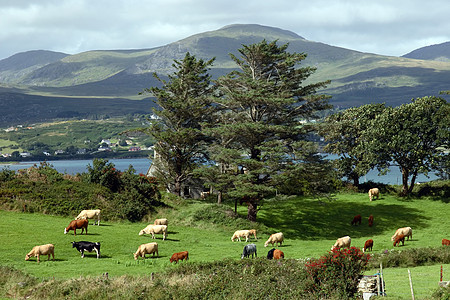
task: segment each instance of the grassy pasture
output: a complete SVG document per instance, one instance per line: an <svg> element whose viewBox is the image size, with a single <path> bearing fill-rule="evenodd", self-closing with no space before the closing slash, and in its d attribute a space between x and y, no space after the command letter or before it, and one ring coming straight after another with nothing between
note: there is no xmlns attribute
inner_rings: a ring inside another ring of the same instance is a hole
<svg viewBox="0 0 450 300"><path fill-rule="evenodd" d="M52 278L63 279L84 276L98 276L107 271L109 276L140 275L163 271L177 266L170 264L169 259L172 253L187 250L190 254L190 262L207 262L226 258L239 259L245 242L231 242L230 238L236 228L210 224L200 221L195 224L191 221L198 208L204 207L209 204L198 202L178 206L173 210L161 210L159 217L165 216L169 218L169 237L164 242L159 235L156 240L159 245L159 258L134 261L132 254L140 244L155 241L149 236L139 236L138 232L149 223L105 222L98 226L89 225L88 235L62 234L71 219L57 216L0 211L0 253L0 265L14 267L39 278ZM281 249L287 258L319 257L328 251L336 238L346 235L352 236L352 245L362 247L365 240L372 238L374 242L374 252L379 253L393 248L390 238L398 227L409 226L413 227L413 241L405 241L405 245L394 249L406 249L418 247L439 247L443 238L449 238L450 226L448 219L448 203L424 199L404 200L391 195L381 195L381 199L369 202L367 194L355 193L338 194L335 200L322 202L313 199L293 198L265 202L258 214L259 221L268 227L268 232L259 232L256 243L259 257L265 257L270 247L264 249L263 244L270 233L280 231L284 233L286 240ZM55 249L56 261L47 262L47 257L41 257L41 263L37 264L35 260L25 261L24 256L36 244L54 243ZM69 242L82 240L101 242L101 259L96 259L95 253L87 253L83 260ZM385 269L386 281L390 296L402 298L407 296L395 292L392 282L405 276L406 269L401 268L395 269ZM420 288L434 290L437 286L437 265L428 267L412 268L429 279L431 273L436 275L430 284ZM363 216L363 223L359 226L351 226L350 222L357 213ZM374 226L370 228L367 224L367 218L371 213L374 217ZM246 215L246 207L239 207L238 214ZM402 280L400 286L410 284ZM450 269L448 264L444 268Z"/></svg>

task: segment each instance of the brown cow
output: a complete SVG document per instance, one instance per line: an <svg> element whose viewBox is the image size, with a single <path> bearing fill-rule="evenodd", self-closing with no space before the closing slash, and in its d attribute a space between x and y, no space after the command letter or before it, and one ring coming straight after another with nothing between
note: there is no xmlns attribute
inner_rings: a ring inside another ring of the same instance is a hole
<svg viewBox="0 0 450 300"><path fill-rule="evenodd" d="M402 242L402 246L404 246L405 236L406 235L400 234L396 236L394 240L393 246L395 247L396 245L399 246L400 242Z"/></svg>
<svg viewBox="0 0 450 300"><path fill-rule="evenodd" d="M188 251L181 251L183 252L174 253L170 259L170 261L171 263L175 261L175 263L178 263L179 260L181 260L185 259L187 262L188 258L189 260Z"/></svg>
<svg viewBox="0 0 450 300"><path fill-rule="evenodd" d="M277 259L275 260L279 259L284 258L284 254L281 250L275 249L273 253L273 259Z"/></svg>
<svg viewBox="0 0 450 300"><path fill-rule="evenodd" d="M75 237L76 235L76 229L82 229L81 235L85 229L87 236L88 220L86 219L80 219L78 220L74 220L70 222L69 226L65 228L64 233L65 234L66 234L71 230L75 231L74 232Z"/></svg>
<svg viewBox="0 0 450 300"><path fill-rule="evenodd" d="M363 252L366 252L366 249L368 252L369 248L371 252L372 251L373 245L373 241L374 240L370 239L366 241L363 249Z"/></svg>
<svg viewBox="0 0 450 300"><path fill-rule="evenodd" d="M442 246L446 246L444 245L449 246L450 246L450 240L444 238L443 240L442 238Z"/></svg>
<svg viewBox="0 0 450 300"><path fill-rule="evenodd" d="M370 227L374 226L373 225L373 219L374 221L373 215L370 215L368 219L369 228Z"/></svg>
<svg viewBox="0 0 450 300"><path fill-rule="evenodd" d="M361 224L361 217L362 219L361 215L356 215L355 217L354 215L353 221L352 219L351 225L357 225L357 222L360 226Z"/></svg>

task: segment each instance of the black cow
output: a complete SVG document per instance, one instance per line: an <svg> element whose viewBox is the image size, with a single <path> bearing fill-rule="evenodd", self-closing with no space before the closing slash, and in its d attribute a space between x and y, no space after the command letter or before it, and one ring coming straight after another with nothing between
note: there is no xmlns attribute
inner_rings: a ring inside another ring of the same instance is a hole
<svg viewBox="0 0 450 300"><path fill-rule="evenodd" d="M98 242L95 243L91 242L84 241L80 241L78 242L72 242L72 244L73 248L77 248L78 251L81 252L81 257L84 258L84 251L93 252L91 251L96 251L97 255L97 260L100 256L100 243Z"/></svg>
<svg viewBox="0 0 450 300"><path fill-rule="evenodd" d="M274 248L270 250L269 250L267 255L267 259L273 259L274 252L275 248Z"/></svg>

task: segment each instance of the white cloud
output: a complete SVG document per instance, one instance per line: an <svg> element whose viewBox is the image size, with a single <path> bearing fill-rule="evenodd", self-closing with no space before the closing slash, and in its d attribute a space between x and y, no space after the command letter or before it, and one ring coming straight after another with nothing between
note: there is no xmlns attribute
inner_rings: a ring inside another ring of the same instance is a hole
<svg viewBox="0 0 450 300"><path fill-rule="evenodd" d="M39 49L43 49L73 53L96 49L115 49L148 48L160 46L173 42L194 34L218 29L229 24L259 24L276 27L292 31L308 39L350 49L387 55L401 55L423 46L450 41L450 8L446 0L425 1L419 0L385 0L375 1L353 0L333 0L301 1L289 0L267 1L250 0L241 2L220 0L213 1L205 0L194 1L182 0L94 0L41 0L32 2L28 0L1 0L0 5L0 60L18 52Z"/></svg>

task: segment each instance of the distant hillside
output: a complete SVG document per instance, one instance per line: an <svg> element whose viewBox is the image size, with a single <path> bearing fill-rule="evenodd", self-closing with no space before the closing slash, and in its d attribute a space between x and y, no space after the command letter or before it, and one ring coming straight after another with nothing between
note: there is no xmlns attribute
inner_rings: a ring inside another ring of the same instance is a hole
<svg viewBox="0 0 450 300"><path fill-rule="evenodd" d="M259 42L264 39L269 41L276 40L281 44L289 43L288 51L308 54L302 66L314 66L318 70L307 80L311 82L331 80L329 87L321 92L332 95L331 104L343 108L369 103L384 102L388 105L395 106L408 102L413 98L428 95L436 95L443 90L449 90L450 62L437 57L442 57L448 44L436 45L422 51L435 50L434 60L416 60L417 56L421 49L411 52L415 59L404 57L393 57L360 52L308 40L287 30L254 24L238 24L227 26L217 30L200 33L166 45L150 49L90 51L72 55L47 51L32 51L15 55L0 62L0 86L10 89L0 89L0 107L9 107L13 102L16 107L10 111L11 115L3 115L0 123L19 120L26 117L20 113L21 105L43 105L49 108L38 110L43 118L55 116L50 109L55 104L63 111L66 104L71 108L66 110L84 115L87 111L100 114L109 113L107 102L111 101L111 113L121 113L113 107L122 101L128 111L142 111L142 103L130 100L142 100L145 96L137 96L143 89L159 84L152 75L154 71L163 77L173 71L172 66L174 59L182 59L187 51L201 59L217 58L210 71L214 79L237 68L228 54L232 53L238 55L238 49L245 45Z"/></svg>
<svg viewBox="0 0 450 300"><path fill-rule="evenodd" d="M403 57L407 58L427 60L446 61L446 62L450 61L450 42L445 42L445 43L423 47L415 50L407 54L402 56Z"/></svg>

